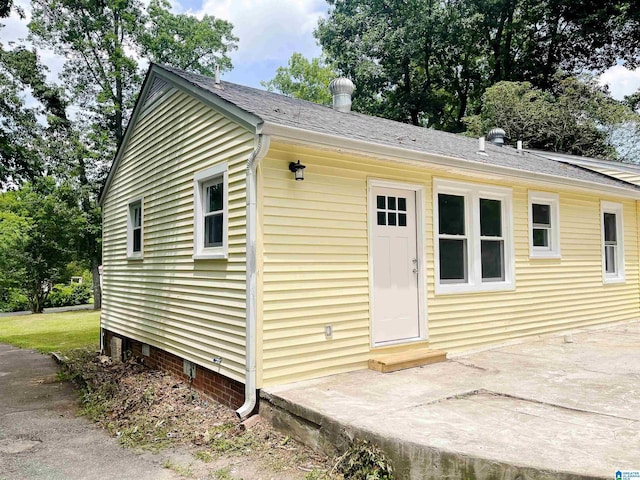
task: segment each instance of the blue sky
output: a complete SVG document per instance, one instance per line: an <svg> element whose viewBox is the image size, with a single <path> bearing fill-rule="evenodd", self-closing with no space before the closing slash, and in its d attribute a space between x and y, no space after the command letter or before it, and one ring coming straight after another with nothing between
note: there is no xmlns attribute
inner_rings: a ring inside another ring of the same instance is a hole
<svg viewBox="0 0 640 480"><path fill-rule="evenodd" d="M272 79L278 67L286 64L292 53L299 52L308 57L318 56L321 51L312 35L319 18L327 15L328 5L325 0L170 0L176 12L187 13L200 17L206 13L230 21L234 26L234 33L239 38L238 49L231 55L234 67L233 71L222 74L224 80L260 88L260 81ZM620 99L624 96L634 92L640 88L640 70L630 71L617 64L600 77L601 82L609 85L613 96ZM21 21L15 15L3 21L6 27L1 30L1 41L5 43L25 37L27 33L25 21ZM65 60L52 52L42 51L41 55L42 61L50 68L50 77L55 80ZM26 0L15 0L28 13L30 3Z"/></svg>

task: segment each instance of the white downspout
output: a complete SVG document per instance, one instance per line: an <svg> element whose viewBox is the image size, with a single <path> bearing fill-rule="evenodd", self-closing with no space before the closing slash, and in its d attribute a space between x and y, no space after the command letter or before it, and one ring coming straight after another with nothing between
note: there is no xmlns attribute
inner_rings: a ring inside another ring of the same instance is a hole
<svg viewBox="0 0 640 480"><path fill-rule="evenodd" d="M246 172L246 315L246 334L245 338L246 346L245 402L235 413L242 419L249 416L255 407L257 399L256 394L256 341L257 319L257 214L257 183L256 176L258 164L268 151L270 140L270 136L258 134L256 147L249 157Z"/></svg>

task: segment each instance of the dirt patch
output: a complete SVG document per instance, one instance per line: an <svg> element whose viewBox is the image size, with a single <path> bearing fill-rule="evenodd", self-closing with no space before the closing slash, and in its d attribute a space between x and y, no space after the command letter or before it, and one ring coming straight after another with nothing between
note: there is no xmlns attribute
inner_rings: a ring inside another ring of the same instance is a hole
<svg viewBox="0 0 640 480"><path fill-rule="evenodd" d="M82 413L112 434L125 446L142 451L146 450L163 455L165 467L186 478L230 480L234 479L331 480L344 478L331 472L333 465L332 460L298 443L276 431L265 421L259 418L241 424L232 410L197 393L188 384L165 373L147 368L140 359L133 358L123 363L114 363L107 357L88 352L75 352L63 360L63 377L78 383L82 390Z"/></svg>

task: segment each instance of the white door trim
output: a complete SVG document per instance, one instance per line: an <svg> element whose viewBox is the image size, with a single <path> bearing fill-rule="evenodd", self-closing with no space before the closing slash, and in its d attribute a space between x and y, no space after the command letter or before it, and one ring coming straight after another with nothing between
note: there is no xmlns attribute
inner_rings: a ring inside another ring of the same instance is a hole
<svg viewBox="0 0 640 480"><path fill-rule="evenodd" d="M367 190L368 208L368 264L370 327L370 347L377 347L428 340L426 289L426 253L425 242L426 238L425 213L425 189L424 185L369 178ZM373 256L373 229L376 219L375 202L373 198L373 187L393 188L415 192L416 232L416 245L419 263L418 284L419 336L413 339L387 342L374 342L374 313L373 290L374 280L373 271L374 267Z"/></svg>

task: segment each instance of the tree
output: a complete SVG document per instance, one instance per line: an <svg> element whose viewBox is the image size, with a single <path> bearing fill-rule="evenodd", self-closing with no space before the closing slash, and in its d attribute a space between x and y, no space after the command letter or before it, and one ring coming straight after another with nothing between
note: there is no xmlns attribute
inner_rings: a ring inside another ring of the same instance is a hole
<svg viewBox="0 0 640 480"><path fill-rule="evenodd" d="M215 71L214 66L218 65L222 71L231 70L232 66L228 53L237 48L238 38L232 34L233 25L225 20L217 19L210 15L204 15L201 20L191 15L181 14L174 14L170 12L170 3L166 0L152 0L147 9L146 26L138 33L137 41L140 45L141 53L153 62L167 64L185 70L212 76Z"/></svg>
<svg viewBox="0 0 640 480"><path fill-rule="evenodd" d="M214 63L218 62L224 70L232 67L228 54L236 46L231 24L207 15L201 20L185 15L175 15L169 11L169 3L164 0L153 0L145 13L139 0L106 0L99 2L91 0L34 0L30 29L32 39L66 57L62 78L69 87L71 99L83 109L78 122L83 128L72 127L61 133L49 152L65 152L59 158L59 168L55 171L74 186L82 211L80 226L75 230L78 236L75 240L82 256L89 264L93 275L95 309L101 306L98 267L101 262L101 218L97 200L98 193L116 149L124 137L125 127L139 89L143 73L138 61L138 55L146 55L150 60L201 73L211 73Z"/></svg>
<svg viewBox="0 0 640 480"><path fill-rule="evenodd" d="M52 49L67 58L62 76L72 91L72 98L91 115L90 119L98 131L108 132L112 139L110 152L100 152L110 154L123 139L126 124L139 89L143 73L138 62L138 55L146 55L148 59L196 72L211 73L214 62L219 62L224 70L232 66L227 53L235 48L236 38L231 34L232 24L207 15L201 20L185 15L177 15L169 12L169 3L164 0L153 0L145 13L139 0L105 0L101 2L90 0L33 0L32 20L29 25L31 36L38 44Z"/></svg>
<svg viewBox="0 0 640 480"><path fill-rule="evenodd" d="M78 213L72 189L64 186L58 187L52 177L43 177L32 183L26 183L21 189L0 194L0 286L4 288L17 288L27 296L31 310L35 313L41 313L52 284L58 279L73 256L72 245L74 222Z"/></svg>
<svg viewBox="0 0 640 480"><path fill-rule="evenodd" d="M625 105L610 98L605 90L598 86L594 79L581 80L574 77L557 78L554 82L556 86L551 92L545 92L528 82L500 82L487 89L482 98L482 108L479 115L467 117L465 121L468 126L468 135L483 136L493 127L503 128L511 141L522 140L527 147L581 155L630 161L640 153L633 145L638 144L638 136L635 142L629 142L627 136L634 135L635 129L640 122L640 117Z"/></svg>
<svg viewBox="0 0 640 480"><path fill-rule="evenodd" d="M279 67L274 78L268 81L260 81L261 85L269 91L276 91L296 98L310 101L318 104L327 105L332 104L332 97L329 91L329 83L339 75L327 64L323 58L314 58L307 60L302 54L294 52L288 62L288 67Z"/></svg>
<svg viewBox="0 0 640 480"><path fill-rule="evenodd" d="M632 0L434 0L329 0L330 8L328 17L320 21L315 33L328 60L343 74L353 79L356 86L354 109L403 121L454 131L464 130L462 118L478 110L483 90L500 81L527 81L546 91L553 87L554 75L560 69L573 73L585 70L602 70L622 58L631 68L638 63L640 44L627 40L640 35L640 16Z"/></svg>

